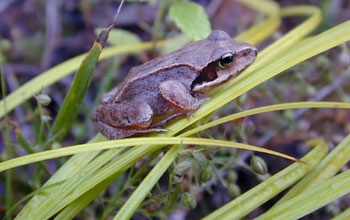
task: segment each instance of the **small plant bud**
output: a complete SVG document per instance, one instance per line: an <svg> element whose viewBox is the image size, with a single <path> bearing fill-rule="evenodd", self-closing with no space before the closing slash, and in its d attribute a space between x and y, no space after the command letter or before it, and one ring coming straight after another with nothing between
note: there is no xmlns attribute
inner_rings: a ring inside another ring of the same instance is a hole
<svg viewBox="0 0 350 220"><path fill-rule="evenodd" d="M227 175L227 178L229 182L234 183L237 181L238 177L237 173L234 171L229 171Z"/></svg>
<svg viewBox="0 0 350 220"><path fill-rule="evenodd" d="M339 206L334 203L331 203L326 206L326 211L332 216L336 216L340 214L341 212L341 208L340 210Z"/></svg>
<svg viewBox="0 0 350 220"><path fill-rule="evenodd" d="M199 162L202 163L207 163L207 159L203 152L201 151L193 151L193 153L192 153L194 158Z"/></svg>
<svg viewBox="0 0 350 220"><path fill-rule="evenodd" d="M197 203L195 197L190 193L184 193L181 198L181 203L187 208L194 209L196 207Z"/></svg>
<svg viewBox="0 0 350 220"><path fill-rule="evenodd" d="M152 213L153 213L159 210L160 209L160 205L159 202L153 199L149 200L146 204L146 208L147 212Z"/></svg>
<svg viewBox="0 0 350 220"><path fill-rule="evenodd" d="M177 175L178 175L182 176L183 175L187 172L188 172L191 167L192 167L192 163L189 161L184 161L180 162L177 166L176 164L175 173Z"/></svg>
<svg viewBox="0 0 350 220"><path fill-rule="evenodd" d="M232 197L238 197L241 193L241 191L238 185L234 183L232 183L228 185L228 189L229 193Z"/></svg>
<svg viewBox="0 0 350 220"><path fill-rule="evenodd" d="M252 157L250 162L251 166L255 172L259 174L264 175L267 173L267 166L265 162L261 157L257 156L254 156Z"/></svg>
<svg viewBox="0 0 350 220"><path fill-rule="evenodd" d="M348 51L344 50L343 50L340 55L339 59L341 63L341 65L342 63L344 67L348 67L350 64L350 53Z"/></svg>
<svg viewBox="0 0 350 220"><path fill-rule="evenodd" d="M37 101L42 105L46 106L47 105L51 102L51 98L47 95L45 94L41 94L37 96L36 97Z"/></svg>
<svg viewBox="0 0 350 220"><path fill-rule="evenodd" d="M245 101L247 98L247 93L242 94L238 99L237 102L238 105L242 105Z"/></svg>
<svg viewBox="0 0 350 220"><path fill-rule="evenodd" d="M200 178L202 182L206 182L210 180L211 180L211 179L213 175L213 171L210 165L208 163L208 165L204 167L201 171L200 176Z"/></svg>
<svg viewBox="0 0 350 220"><path fill-rule="evenodd" d="M41 118L42 121L48 121L52 120L52 117L51 117L47 115L42 115Z"/></svg>

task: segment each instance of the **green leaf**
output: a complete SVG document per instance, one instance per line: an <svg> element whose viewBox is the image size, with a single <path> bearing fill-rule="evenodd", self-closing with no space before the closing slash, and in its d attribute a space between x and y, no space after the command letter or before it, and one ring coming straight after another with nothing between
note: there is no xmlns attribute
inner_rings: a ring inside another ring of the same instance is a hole
<svg viewBox="0 0 350 220"><path fill-rule="evenodd" d="M141 43L141 39L135 34L131 32L121 29L112 29L109 34L109 39L108 37L107 42L115 46L127 45L132 44L136 44ZM104 30L100 28L97 28L94 32L98 34L101 30Z"/></svg>
<svg viewBox="0 0 350 220"><path fill-rule="evenodd" d="M177 26L181 31L185 33L195 41L200 40L206 38L210 34L211 30L210 23L206 14L202 6L192 2L188 2L176 1L171 5L169 13L171 17L175 22Z"/></svg>

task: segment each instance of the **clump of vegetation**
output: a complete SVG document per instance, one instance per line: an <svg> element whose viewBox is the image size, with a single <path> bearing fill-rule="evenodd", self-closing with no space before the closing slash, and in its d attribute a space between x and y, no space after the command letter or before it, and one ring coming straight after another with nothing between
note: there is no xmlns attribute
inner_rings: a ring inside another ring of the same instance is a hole
<svg viewBox="0 0 350 220"><path fill-rule="evenodd" d="M98 28L94 21L111 8L101 3L81 1L80 5L64 2L60 7L51 1L28 4L5 1L0 9L0 18L11 31L11 38L0 33L2 98L0 105L0 112L3 143L0 166L1 175L0 206L5 219L66 219L79 218L150 219L241 219L296 219L312 215L319 219L323 216L345 219L349 218L348 204L341 198L350 192L350 174L346 166L350 154L349 81L349 51L347 43L350 39L350 21L345 21L346 8L326 0L320 1L318 5L281 6L277 2L266 0L225 1L220 5L209 3L205 5L184 1L161 1L155 6L150 3L127 2L116 23L125 27L112 29L116 20L106 29ZM181 119L166 127L170 132L151 137L135 137L109 141L99 134L95 134L89 115L103 93L112 88L125 77L122 72L142 61L179 49L191 41L203 39L215 28L225 29L225 24L229 27L226 31L232 34L237 29L234 39L257 45L260 50L257 60L238 77L210 92L211 99L190 117ZM17 15L28 29L12 28L8 16L16 10L38 12L37 17L45 27L45 31L24 14ZM127 24L122 19L125 7L131 10L141 9L145 12L155 8L152 19ZM73 33L76 28L87 31L87 37L71 42L72 37L67 37L68 47L57 46L57 37ZM26 75L14 75L24 70L36 74L29 82ZM83 41L85 51L73 51L80 46ZM63 78L76 71L74 79ZM106 16L106 22L111 23L114 16ZM339 1L345 6L349 6L347 1ZM231 19L232 14L237 14L238 18ZM32 34L27 40L23 34ZM130 59L130 54L139 60Z"/></svg>

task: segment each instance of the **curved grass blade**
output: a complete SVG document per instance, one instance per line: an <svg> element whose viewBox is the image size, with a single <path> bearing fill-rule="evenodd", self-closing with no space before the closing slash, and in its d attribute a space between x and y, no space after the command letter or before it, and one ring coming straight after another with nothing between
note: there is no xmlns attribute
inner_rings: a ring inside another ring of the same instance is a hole
<svg viewBox="0 0 350 220"><path fill-rule="evenodd" d="M301 159L308 164L295 163L276 174L265 181L256 186L252 189L246 192L234 200L228 203L219 209L202 219L204 220L209 220L222 219L220 220L238 219L242 218L261 205L297 181L304 176L314 168L324 157L328 151L328 146L320 144L305 156ZM274 217L269 219L275 219Z"/></svg>
<svg viewBox="0 0 350 220"><path fill-rule="evenodd" d="M241 4L245 5L262 13L268 16L262 23L255 25L251 28L235 38L235 40L241 41L245 41L251 44L255 45L261 42L270 37L273 32L278 28L281 22L280 13L280 8L278 4L272 1L260 0L261 1L251 0L234 0Z"/></svg>
<svg viewBox="0 0 350 220"><path fill-rule="evenodd" d="M272 219L277 220L289 220L298 219L343 196L350 193L350 170L348 170L334 177L307 190L295 197L285 202L278 206L271 212L266 213L255 219L257 220L268 220Z"/></svg>
<svg viewBox="0 0 350 220"><path fill-rule="evenodd" d="M6 161L0 163L0 172L13 168L24 165L45 160L50 159L81 153L92 151L98 151L108 149L117 148L124 148L132 146L151 145L166 145L173 144L196 145L205 145L216 146L229 147L267 153L293 160L298 162L298 160L292 157L270 150L245 144L228 141L208 139L204 138L196 138L174 137L146 137L144 138L129 138L117 140L94 143L83 144L51 150L36 153L19 157Z"/></svg>
<svg viewBox="0 0 350 220"><path fill-rule="evenodd" d="M221 118L216 120L197 127L186 132L180 135L180 136L187 137L185 136L190 136L196 133L204 130L230 121L249 116L261 113L269 112L274 111L291 109L310 108L336 108L349 109L350 107L350 103L334 102L291 102L293 103L288 103L278 104L261 107L251 109L247 110L227 116Z"/></svg>

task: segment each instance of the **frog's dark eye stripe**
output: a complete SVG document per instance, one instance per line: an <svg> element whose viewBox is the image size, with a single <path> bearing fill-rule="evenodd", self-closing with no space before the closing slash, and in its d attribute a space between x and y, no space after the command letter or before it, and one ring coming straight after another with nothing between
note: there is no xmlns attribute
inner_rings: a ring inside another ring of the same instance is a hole
<svg viewBox="0 0 350 220"><path fill-rule="evenodd" d="M229 65L234 61L234 54L232 53L225 53L225 54L221 56L220 60L218 61L218 65L220 68L224 68Z"/></svg>

